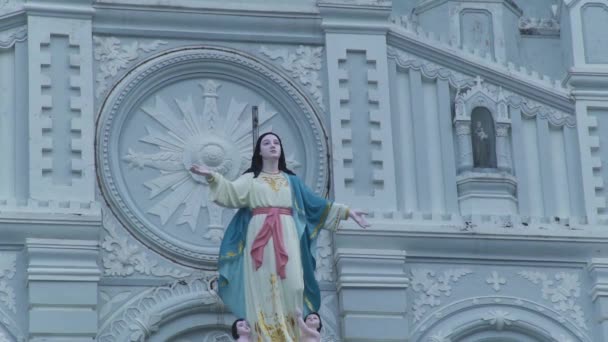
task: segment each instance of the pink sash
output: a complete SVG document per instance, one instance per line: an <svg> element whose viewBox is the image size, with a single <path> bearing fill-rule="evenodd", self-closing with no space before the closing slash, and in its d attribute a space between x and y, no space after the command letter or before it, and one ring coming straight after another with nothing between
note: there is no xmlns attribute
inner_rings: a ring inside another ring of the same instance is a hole
<svg viewBox="0 0 608 342"><path fill-rule="evenodd" d="M292 211L291 208L266 207L262 208L253 208L253 215L267 214L267 215L261 229L256 236L250 253L254 263L255 270L257 271L263 262L263 254L264 248L270 239L271 237L273 240L274 250L276 262L276 272L282 279L286 279L285 270L288 259L288 255L284 244L281 220L280 219L280 215L292 215Z"/></svg>

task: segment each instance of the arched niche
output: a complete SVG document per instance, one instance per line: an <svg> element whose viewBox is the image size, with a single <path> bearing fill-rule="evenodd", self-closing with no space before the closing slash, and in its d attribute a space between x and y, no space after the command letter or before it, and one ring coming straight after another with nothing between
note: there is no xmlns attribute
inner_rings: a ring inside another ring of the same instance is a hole
<svg viewBox="0 0 608 342"><path fill-rule="evenodd" d="M512 174L512 165L510 135L511 121L509 115L508 101L499 87L497 91L491 90L483 84L481 78L477 76L475 85L463 92L459 91L456 96L455 101L454 131L456 138L457 153L456 157L458 174L457 179L457 185L461 214L508 214L517 212L516 181Z"/></svg>
<svg viewBox="0 0 608 342"><path fill-rule="evenodd" d="M494 121L491 112L485 107L476 107L472 110L471 117L471 130L473 161L473 169L497 169L496 158L496 139Z"/></svg>

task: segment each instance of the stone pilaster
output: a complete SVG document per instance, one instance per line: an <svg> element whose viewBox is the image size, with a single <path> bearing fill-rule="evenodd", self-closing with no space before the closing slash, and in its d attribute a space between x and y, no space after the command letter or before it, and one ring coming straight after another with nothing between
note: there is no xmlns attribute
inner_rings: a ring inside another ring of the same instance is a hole
<svg viewBox="0 0 608 342"><path fill-rule="evenodd" d="M406 291L409 285L409 280L405 272L405 265L406 255L405 251L338 248L336 252L336 265L338 277L337 286L342 318L342 336L345 341L364 340L403 341L408 331L408 321L405 316L407 302L406 297Z"/></svg>
<svg viewBox="0 0 608 342"><path fill-rule="evenodd" d="M95 338L97 331L97 306L98 284L101 274L97 264L98 254L98 241L80 240L50 239L41 239L27 238L25 248L28 260L27 267L27 289L30 302L28 318L29 324L29 341L70 341L79 342L90 341Z"/></svg>

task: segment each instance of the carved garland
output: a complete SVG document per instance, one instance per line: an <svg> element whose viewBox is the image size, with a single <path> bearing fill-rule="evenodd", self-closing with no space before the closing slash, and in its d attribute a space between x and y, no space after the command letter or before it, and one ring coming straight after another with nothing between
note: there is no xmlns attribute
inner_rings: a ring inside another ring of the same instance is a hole
<svg viewBox="0 0 608 342"><path fill-rule="evenodd" d="M215 281L214 277L209 276L204 278L180 280L176 282L144 291L115 311L100 327L96 340L100 342L114 342L118 341L143 342L162 326L163 320L180 312L196 308L204 308L216 305L221 308L221 301L216 293L212 288Z"/></svg>

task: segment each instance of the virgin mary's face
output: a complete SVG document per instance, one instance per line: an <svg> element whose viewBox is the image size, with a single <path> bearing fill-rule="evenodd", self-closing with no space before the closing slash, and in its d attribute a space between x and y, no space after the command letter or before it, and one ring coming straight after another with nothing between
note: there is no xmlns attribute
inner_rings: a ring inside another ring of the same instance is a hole
<svg viewBox="0 0 608 342"><path fill-rule="evenodd" d="M274 159L278 160L281 154L281 147L279 139L273 134L268 134L262 138L260 146L260 154L264 160L270 160Z"/></svg>

